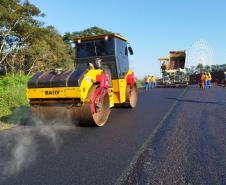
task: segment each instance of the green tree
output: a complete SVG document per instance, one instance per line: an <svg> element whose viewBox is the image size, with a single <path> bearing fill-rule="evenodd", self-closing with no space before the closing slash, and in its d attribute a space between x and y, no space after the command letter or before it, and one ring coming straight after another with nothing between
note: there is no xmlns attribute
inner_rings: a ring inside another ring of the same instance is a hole
<svg viewBox="0 0 226 185"><path fill-rule="evenodd" d="M215 71L219 71L219 65L211 65L211 68L213 72Z"/></svg>
<svg viewBox="0 0 226 185"><path fill-rule="evenodd" d="M192 67L187 67L185 68L186 72L190 75L191 74L195 74L196 72L196 67L194 66L190 66Z"/></svg>
<svg viewBox="0 0 226 185"><path fill-rule="evenodd" d="M98 26L93 26L95 27L91 27L87 29L81 31L75 32L72 33L72 35L77 37L88 36L94 36L96 35L109 34L113 32L97 27Z"/></svg>
<svg viewBox="0 0 226 185"><path fill-rule="evenodd" d="M40 10L34 5L30 4L28 0L22 2L18 0L1 0L0 3L0 67L4 66L6 72L15 73L20 71L24 71L27 75L38 70L49 69L59 67L67 68L73 66L74 50L71 45L71 44L63 41L63 37L52 26L44 27L42 23L35 18L39 17L43 15Z"/></svg>
<svg viewBox="0 0 226 185"><path fill-rule="evenodd" d="M204 69L204 68L203 64L199 64L196 66L196 70L198 73L202 73Z"/></svg>
<svg viewBox="0 0 226 185"><path fill-rule="evenodd" d="M101 35L105 34L109 34L113 33L113 32L106 30L102 28L96 27L98 26L95 26L91 27L81 31L71 32L73 33L68 32L67 31L63 37L64 41L67 43L72 43L74 37L78 37L91 36Z"/></svg>
<svg viewBox="0 0 226 185"><path fill-rule="evenodd" d="M50 26L46 28L42 28L42 34L41 39L36 39L32 46L26 51L26 60L28 61L32 61L32 62L25 65L26 69L26 73L30 74L29 73L46 69L63 68L70 68L73 66L73 62L74 54L72 47L64 42L60 34L56 31L54 27Z"/></svg>
<svg viewBox="0 0 226 185"><path fill-rule="evenodd" d="M204 68L205 71L211 71L211 67L209 65L205 65Z"/></svg>
<svg viewBox="0 0 226 185"><path fill-rule="evenodd" d="M34 31L40 26L40 22L33 18L36 17L44 16L43 15L39 9L35 6L29 3L29 1L25 1L22 3L18 0L1 0L0 5L0 65L4 62L8 62L7 57L9 57L13 60L15 59L15 55L17 55L19 51L19 50L23 50L32 40ZM9 62L8 66L13 66Z"/></svg>

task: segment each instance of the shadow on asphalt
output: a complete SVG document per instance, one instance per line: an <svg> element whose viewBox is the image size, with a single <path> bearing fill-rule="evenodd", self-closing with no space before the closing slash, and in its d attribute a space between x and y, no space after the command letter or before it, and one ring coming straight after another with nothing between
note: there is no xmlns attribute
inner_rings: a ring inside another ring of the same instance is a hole
<svg viewBox="0 0 226 185"><path fill-rule="evenodd" d="M173 98L169 98L167 99L174 100L181 102L195 103L200 104L210 104L215 105L226 106L226 103L221 102L217 102L205 101L194 100L188 99L183 99Z"/></svg>

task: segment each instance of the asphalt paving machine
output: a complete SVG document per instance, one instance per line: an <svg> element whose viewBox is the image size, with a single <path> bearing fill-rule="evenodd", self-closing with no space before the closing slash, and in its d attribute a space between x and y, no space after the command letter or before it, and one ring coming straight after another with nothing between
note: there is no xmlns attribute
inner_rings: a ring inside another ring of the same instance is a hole
<svg viewBox="0 0 226 185"><path fill-rule="evenodd" d="M186 52L184 51L170 51L169 56L169 58L161 58L159 59L161 68L162 76L161 80L160 78L157 84L158 87L185 87L187 86L189 81L189 77L186 73L185 66L186 56Z"/></svg>
<svg viewBox="0 0 226 185"><path fill-rule="evenodd" d="M137 103L138 93L134 73L129 67L129 60L128 55L134 53L126 38L116 34L109 34L103 35L77 38L73 39L76 46L75 70L65 70L57 69L49 71L38 72L32 76L28 83L27 93L27 97L31 106L32 114L34 117L42 120L49 120L53 119L57 116L64 117L70 117L71 120L83 125L94 126L103 126L107 122L110 112L110 108L115 107L122 107L135 108Z"/></svg>

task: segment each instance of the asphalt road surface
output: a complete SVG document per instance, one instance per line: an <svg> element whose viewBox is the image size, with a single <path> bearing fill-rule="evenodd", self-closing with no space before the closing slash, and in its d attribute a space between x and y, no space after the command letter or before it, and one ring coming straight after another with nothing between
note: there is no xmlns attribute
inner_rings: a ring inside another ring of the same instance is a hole
<svg viewBox="0 0 226 185"><path fill-rule="evenodd" d="M95 128L74 126L69 123L60 122L44 124L39 122L34 126L19 127L9 131L0 133L0 184L21 185L40 184L44 185L73 184L182 184L226 184L226 104L225 100L226 96L226 89L219 87L209 89L205 92L204 96L199 88L190 87L186 89L155 89L149 92L141 92L139 95L139 100L137 108L133 110L129 109L112 109L108 124L101 128Z"/></svg>
<svg viewBox="0 0 226 185"><path fill-rule="evenodd" d="M161 128L155 136L149 143L145 150L136 162L135 166L129 176L123 184L178 184L182 185L185 184L226 185L226 89L219 87L214 87L216 88L208 89L203 95L198 88L189 88L185 95L177 100L178 102L173 114L169 116Z"/></svg>

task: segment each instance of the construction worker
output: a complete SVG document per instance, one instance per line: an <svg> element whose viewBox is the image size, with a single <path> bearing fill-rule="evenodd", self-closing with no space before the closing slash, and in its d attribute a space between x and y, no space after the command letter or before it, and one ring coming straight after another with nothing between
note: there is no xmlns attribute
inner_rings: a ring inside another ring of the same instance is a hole
<svg viewBox="0 0 226 185"><path fill-rule="evenodd" d="M204 82L204 87L207 88L207 86L208 76L206 72L204 72L205 81Z"/></svg>
<svg viewBox="0 0 226 185"><path fill-rule="evenodd" d="M153 87L153 76L150 76L150 80L149 85L150 83L150 89L154 88Z"/></svg>
<svg viewBox="0 0 226 185"><path fill-rule="evenodd" d="M151 88L151 77L152 76L148 75L148 90L152 89Z"/></svg>
<svg viewBox="0 0 226 185"><path fill-rule="evenodd" d="M153 76L153 78L154 88L156 85L156 80L157 80L155 76Z"/></svg>
<svg viewBox="0 0 226 185"><path fill-rule="evenodd" d="M207 72L207 77L208 77L207 81L207 85L210 89L211 85L211 79L212 81L211 73L209 72Z"/></svg>
<svg viewBox="0 0 226 185"><path fill-rule="evenodd" d="M161 66L162 72L163 73L165 73L166 67L166 62L164 61Z"/></svg>
<svg viewBox="0 0 226 185"><path fill-rule="evenodd" d="M144 87L147 92L150 88L150 77L148 76L147 75L144 79Z"/></svg>
<svg viewBox="0 0 226 185"><path fill-rule="evenodd" d="M151 76L151 88L153 89L155 87L156 83L156 77L155 76Z"/></svg>
<svg viewBox="0 0 226 185"><path fill-rule="evenodd" d="M205 74L203 73L201 73L201 77L200 78L202 91L204 92L205 84Z"/></svg>

